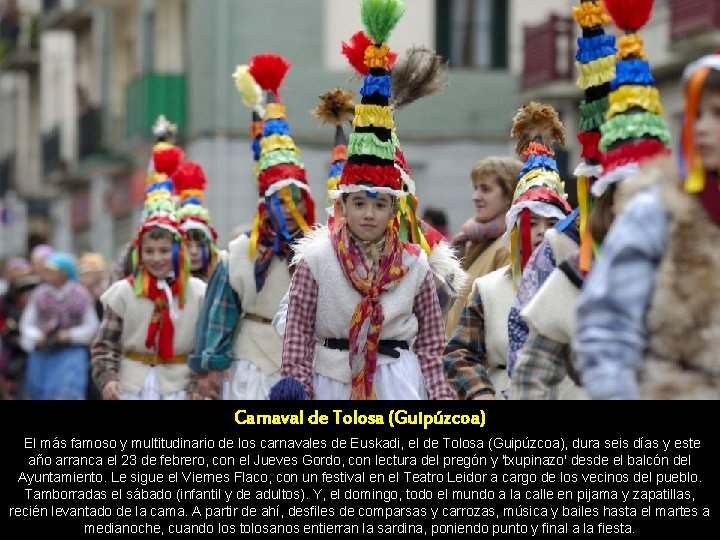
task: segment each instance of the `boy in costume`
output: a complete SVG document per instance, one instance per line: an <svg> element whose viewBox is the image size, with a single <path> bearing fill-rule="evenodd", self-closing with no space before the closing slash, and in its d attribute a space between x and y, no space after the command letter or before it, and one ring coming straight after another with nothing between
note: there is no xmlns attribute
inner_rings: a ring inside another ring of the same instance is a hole
<svg viewBox="0 0 720 540"><path fill-rule="evenodd" d="M205 284L200 280L190 276L190 265L182 230L176 215L176 207L172 197L172 182L167 174L154 172L147 187L143 222L136 235L130 255L134 272L124 279L116 282L101 296L103 307L103 318L100 329L91 347L93 378L104 399L153 400L185 399L189 381L188 353L192 352L194 331L205 292ZM179 155L171 149L159 148L154 151L154 171L176 169Z"/></svg>

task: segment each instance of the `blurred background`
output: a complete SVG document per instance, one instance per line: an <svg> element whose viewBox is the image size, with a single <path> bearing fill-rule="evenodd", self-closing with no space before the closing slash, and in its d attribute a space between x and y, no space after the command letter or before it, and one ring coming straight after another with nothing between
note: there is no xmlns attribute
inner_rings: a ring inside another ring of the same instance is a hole
<svg viewBox="0 0 720 540"><path fill-rule="evenodd" d="M132 236L138 223L152 141L151 127L160 113L177 125L186 156L201 163L210 181L206 201L224 248L237 226L251 222L256 205L249 136L250 115L237 94L231 75L236 67L260 51L284 54L293 64L281 90L295 140L300 146L316 199L324 201L326 173L334 128L320 126L310 113L320 93L341 85L357 92L359 85L340 53L340 43L360 28L358 2L349 0L0 0L0 258L27 254L35 244L46 243L68 252L94 251L112 259ZM473 212L469 175L472 164L488 155L512 153L509 129L517 106L532 99L550 103L558 109L568 131L568 146L558 152L558 162L572 197L572 172L580 157L575 136L582 93L575 85L575 41L580 29L570 16L574 0L406 0L406 13L389 42L401 54L413 44L435 48L451 65L450 87L441 95L423 100L396 114L398 134L417 183L421 207L431 205L446 210L453 233ZM640 31L656 75L671 132L677 142L681 117L680 72L687 62L720 46L720 0L656 0L651 22Z"/></svg>

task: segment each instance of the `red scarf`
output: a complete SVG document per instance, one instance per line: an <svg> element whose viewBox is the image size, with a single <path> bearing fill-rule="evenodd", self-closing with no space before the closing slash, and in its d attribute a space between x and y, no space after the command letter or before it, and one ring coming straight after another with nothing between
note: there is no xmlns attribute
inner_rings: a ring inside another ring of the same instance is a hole
<svg viewBox="0 0 720 540"><path fill-rule="evenodd" d="M402 243L393 229L389 228L386 233L385 242L380 258L376 276L369 275L364 256L351 240L349 229L346 223L341 223L336 230L331 233L331 241L344 275L362 297L353 314L349 331L349 340L350 352L349 357L352 379L351 399L375 399L374 382L380 337L384 319L383 309L380 299L382 293L394 287L407 274L408 266L402 255L415 258L420 254L416 245ZM367 322L367 332L365 342L361 344L361 333Z"/></svg>
<svg viewBox="0 0 720 540"><path fill-rule="evenodd" d="M720 180L717 175L707 174L704 189L701 195L701 201L705 210L716 224L720 224Z"/></svg>
<svg viewBox="0 0 720 540"><path fill-rule="evenodd" d="M151 316L150 322L146 336L145 345L148 349L156 350L158 356L161 360L168 361L174 357L174 323L171 316L171 312L166 293L164 290L158 288L156 277L150 276L148 289L146 297L154 304L154 310ZM175 279L170 286L173 297L177 297L179 289L179 280ZM134 281L133 276L128 276L128 280L132 286Z"/></svg>

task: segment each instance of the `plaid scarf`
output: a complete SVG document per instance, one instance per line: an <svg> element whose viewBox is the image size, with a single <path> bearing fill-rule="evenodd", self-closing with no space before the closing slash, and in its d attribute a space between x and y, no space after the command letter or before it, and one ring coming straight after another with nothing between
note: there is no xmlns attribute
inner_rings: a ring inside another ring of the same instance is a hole
<svg viewBox="0 0 720 540"><path fill-rule="evenodd" d="M158 280L153 276L149 276L147 293L143 295L153 302L154 308L148 328L145 344L146 348L157 351L157 356L163 360L171 360L174 355L174 324L173 315L168 300L168 295L165 288L158 288ZM173 297L177 297L179 289L179 280L175 279L172 284L166 283ZM134 275L126 277L130 284L134 285Z"/></svg>
<svg viewBox="0 0 720 540"><path fill-rule="evenodd" d="M386 231L385 242L377 266L377 274L367 267L364 256L352 240L347 223L341 223L336 230L331 233L331 241L344 275L362 297L354 311L349 332L349 359L352 377L351 399L375 399L374 378L376 368L380 335L384 321L384 315L380 297L382 293L391 289L400 282L407 272L410 260L404 260L402 256L416 257L420 254L417 246L402 243L394 230L390 228Z"/></svg>

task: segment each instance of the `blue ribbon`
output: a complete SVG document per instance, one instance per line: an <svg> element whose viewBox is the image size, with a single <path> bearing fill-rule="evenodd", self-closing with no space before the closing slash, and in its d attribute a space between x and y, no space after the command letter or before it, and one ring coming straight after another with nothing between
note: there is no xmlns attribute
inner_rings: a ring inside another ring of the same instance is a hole
<svg viewBox="0 0 720 540"><path fill-rule="evenodd" d="M615 55L617 51L615 44L615 36L605 34L588 38L580 37L577 40L578 49L574 58L582 64L586 64L602 58Z"/></svg>
<svg viewBox="0 0 720 540"><path fill-rule="evenodd" d="M542 168L552 170L556 172L558 171L556 161L548 156L541 154L531 154L528 158L517 179L521 178L530 171L537 168Z"/></svg>
<svg viewBox="0 0 720 540"><path fill-rule="evenodd" d="M610 85L613 90L622 85L634 85L655 86L655 81L652 75L649 63L646 61L638 59L622 60L616 64L616 75Z"/></svg>
<svg viewBox="0 0 720 540"><path fill-rule="evenodd" d="M173 184L172 180L167 179L159 182L155 182L151 184L146 187L145 192L147 194L160 190L164 190L172 192L173 190Z"/></svg>
<svg viewBox="0 0 720 540"><path fill-rule="evenodd" d="M288 124L285 120L279 119L272 119L264 122L263 129L263 138L271 135L290 135L290 129Z"/></svg>
<svg viewBox="0 0 720 540"><path fill-rule="evenodd" d="M198 205L202 205L202 203L198 198L193 196L194 197L189 197L183 201L182 206L184 206L192 204Z"/></svg>
<svg viewBox="0 0 720 540"><path fill-rule="evenodd" d="M278 226L277 235L276 233L273 249L276 254L280 253L279 238L281 236L287 241L292 241L292 237L287 230L281 203L278 196L278 192L271 194L270 201L270 206L272 209L272 213Z"/></svg>
<svg viewBox="0 0 720 540"><path fill-rule="evenodd" d="M346 162L343 159L342 161L338 161L333 163L330 168L328 175L329 178L335 177L340 175L341 174L343 169Z"/></svg>
<svg viewBox="0 0 720 540"><path fill-rule="evenodd" d="M180 264L179 257L180 243L177 241L173 241L172 246L172 256L174 272L176 278L180 279Z"/></svg>
<svg viewBox="0 0 720 540"><path fill-rule="evenodd" d="M391 98L391 86L390 77L386 75L379 76L371 75L367 75L360 90L360 94L363 96L369 96L375 93L377 93L387 98Z"/></svg>
<svg viewBox="0 0 720 540"><path fill-rule="evenodd" d="M559 232L564 232L568 227L574 223L578 216L581 209L578 207L571 212L566 218L556 224L554 228Z"/></svg>

